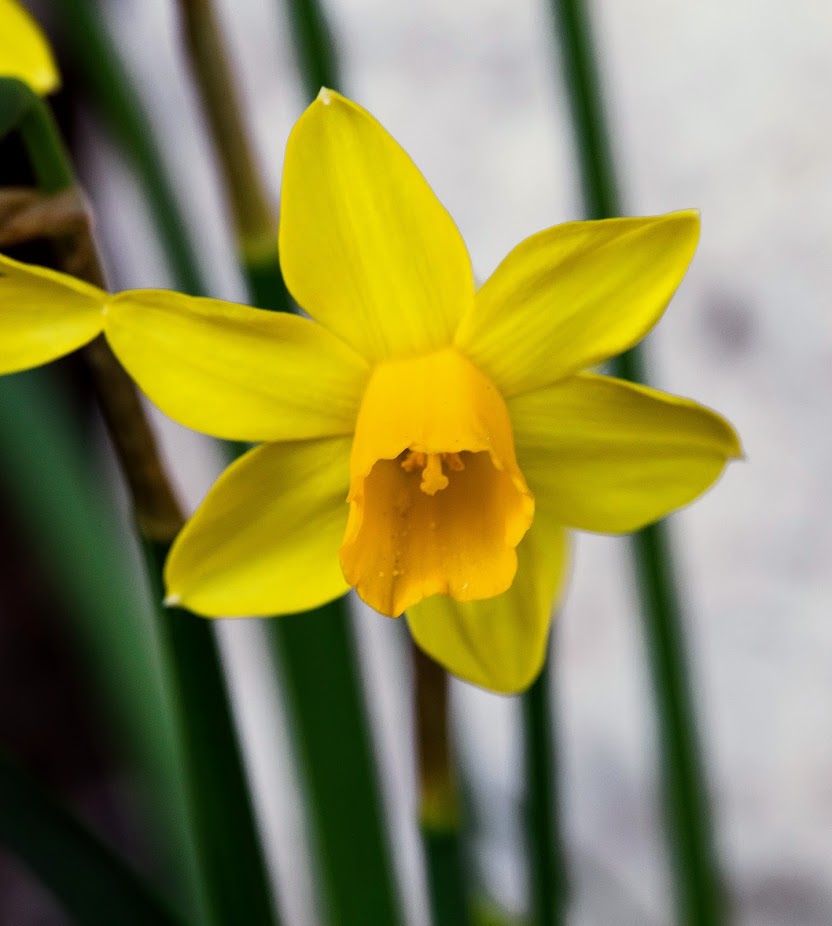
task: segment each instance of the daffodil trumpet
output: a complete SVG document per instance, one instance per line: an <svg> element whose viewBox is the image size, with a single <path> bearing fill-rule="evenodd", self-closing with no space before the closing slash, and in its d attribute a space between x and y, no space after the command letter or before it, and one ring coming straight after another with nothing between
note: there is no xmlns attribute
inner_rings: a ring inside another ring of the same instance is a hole
<svg viewBox="0 0 832 926"><path fill-rule="evenodd" d="M408 156L365 109L325 89L299 120L287 141L278 250L288 290L310 317L289 316L163 291L130 291L112 297L56 275L4 262L3 363L31 364L72 349L102 330L127 371L162 410L185 425L218 437L260 443L225 471L175 542L166 566L167 599L207 616L284 614L317 607L353 588L378 612L406 616L416 642L451 672L502 693L523 690L536 677L544 659L552 608L563 592L570 529L616 533L633 531L691 502L718 478L727 460L741 454L737 434L720 415L692 401L586 371L633 346L654 327L683 277L699 239L698 212L560 224L518 244L478 290L462 235ZM21 285L22 274L40 275L40 284Z"/></svg>

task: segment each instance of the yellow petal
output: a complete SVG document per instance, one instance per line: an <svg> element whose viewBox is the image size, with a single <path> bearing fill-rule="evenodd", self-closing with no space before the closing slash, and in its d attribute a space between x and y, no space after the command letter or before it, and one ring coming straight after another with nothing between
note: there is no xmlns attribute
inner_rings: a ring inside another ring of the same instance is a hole
<svg viewBox="0 0 832 926"><path fill-rule="evenodd" d="M634 346L655 325L682 279L695 250L699 233L699 216L694 210L647 218L630 218L568 223L548 229L525 240L510 253L477 294L474 310L463 320L455 343L490 377L507 397L547 385L573 372L593 366Z"/></svg>
<svg viewBox="0 0 832 926"><path fill-rule="evenodd" d="M535 504L516 462L509 415L497 390L470 362L451 349L424 356L380 364L373 372L362 401L351 454L350 517L340 556L345 576L363 600L382 613L395 616L422 599L435 594L448 594L459 600L484 599L504 592L514 579L517 563L515 548L531 523Z"/></svg>
<svg viewBox="0 0 832 926"><path fill-rule="evenodd" d="M283 179L279 241L280 259L287 286L299 305L370 360L429 351L450 344L459 321L473 302L473 278L468 254L457 228L407 154L372 116L360 107L331 90L323 90L294 126L287 144Z"/></svg>
<svg viewBox="0 0 832 926"><path fill-rule="evenodd" d="M569 527L608 533L630 532L648 524L691 502L718 478L728 460L742 455L739 439L730 424L718 414L694 402L610 377L582 373L545 389L512 398L507 402L514 426L519 462L540 507Z"/></svg>
<svg viewBox="0 0 832 926"><path fill-rule="evenodd" d="M538 512L530 529L517 549L519 563L515 580L510 589L498 597L478 602L458 602L443 596L432 597L407 610L407 620L416 643L452 673L469 682L500 693L516 693L528 687L538 675L545 660L552 609L563 588L567 572L567 533L546 515Z"/></svg>
<svg viewBox="0 0 832 926"><path fill-rule="evenodd" d="M306 439L352 433L360 399L369 371L364 361L337 338L309 319L259 310L218 300L195 298L172 292L147 290L125 292L110 300L105 315L105 333L116 355L144 392L169 416L189 427L221 438L254 441Z"/></svg>
<svg viewBox="0 0 832 926"><path fill-rule="evenodd" d="M332 600L349 590L338 563L338 550L347 520L346 498L350 441L348 437L265 445L247 452L224 472L175 541L164 572L169 600L205 616L276 615L306 610Z"/></svg>
<svg viewBox="0 0 832 926"><path fill-rule="evenodd" d="M9 373L38 366L71 352L92 340L102 329L102 308L109 295L102 290L60 272L22 263L0 255L0 373Z"/></svg>
<svg viewBox="0 0 832 926"><path fill-rule="evenodd" d="M23 81L39 94L45 95L57 90L60 84L60 77L49 45L42 31L32 16L16 0L0 0L0 77L11 77Z"/></svg>

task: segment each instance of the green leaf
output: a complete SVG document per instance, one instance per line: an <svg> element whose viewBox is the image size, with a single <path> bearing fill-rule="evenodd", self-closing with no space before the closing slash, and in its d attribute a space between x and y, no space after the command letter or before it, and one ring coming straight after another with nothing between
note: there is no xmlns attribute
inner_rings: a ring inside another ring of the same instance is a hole
<svg viewBox="0 0 832 926"><path fill-rule="evenodd" d="M120 734L128 754L150 787L158 815L148 828L158 825L174 846L163 858L173 883L181 887L188 876L181 867L188 857L187 832L182 812L183 796L172 717L165 696L157 639L154 634L147 595L135 578L124 536L102 494L101 474L94 473L91 459L72 423L74 417L64 394L48 371L39 370L0 378L0 473L20 519L42 558L43 569L63 595L96 690L114 730Z"/></svg>
<svg viewBox="0 0 832 926"><path fill-rule="evenodd" d="M198 861L211 923L217 926L241 922L247 926L269 926L278 922L271 900L271 891L260 842L244 764L214 630L213 622L180 608L163 608L161 574L168 547L163 544L147 544L148 570L155 580L154 599L160 604L157 627L169 656L169 673L178 708L178 731L186 769L190 816L199 851Z"/></svg>

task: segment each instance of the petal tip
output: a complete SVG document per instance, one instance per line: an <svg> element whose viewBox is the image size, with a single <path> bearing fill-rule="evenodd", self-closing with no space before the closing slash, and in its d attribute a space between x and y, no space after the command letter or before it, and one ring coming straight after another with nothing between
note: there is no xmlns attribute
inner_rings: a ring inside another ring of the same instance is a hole
<svg viewBox="0 0 832 926"><path fill-rule="evenodd" d="M353 102L335 90L326 86L322 85L316 98L315 103L320 103L321 105L329 107L335 104L357 106Z"/></svg>
<svg viewBox="0 0 832 926"><path fill-rule="evenodd" d="M712 412L719 420L724 432L725 440L725 455L727 461L735 460L744 461L748 459L740 437L737 430L728 419L716 412Z"/></svg>
<svg viewBox="0 0 832 926"><path fill-rule="evenodd" d="M690 208L670 213L670 217L693 228L698 237L701 227L701 211L697 208Z"/></svg>
<svg viewBox="0 0 832 926"><path fill-rule="evenodd" d="M177 593L168 593L163 600L163 605L167 608L172 608L180 606L182 602L182 597Z"/></svg>

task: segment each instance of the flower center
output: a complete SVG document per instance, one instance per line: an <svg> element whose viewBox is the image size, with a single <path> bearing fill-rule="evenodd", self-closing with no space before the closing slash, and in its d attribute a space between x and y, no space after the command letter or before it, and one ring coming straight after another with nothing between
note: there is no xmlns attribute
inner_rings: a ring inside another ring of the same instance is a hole
<svg viewBox="0 0 832 926"><path fill-rule="evenodd" d="M430 595L447 594L458 600L476 600L502 594L513 582L517 563L515 548L533 520L534 502L516 462L511 424L505 404L496 387L469 361L451 348L421 357L381 364L374 370L361 404L352 450L349 497L350 513L340 556L345 577L365 601L380 612L395 616Z"/></svg>

